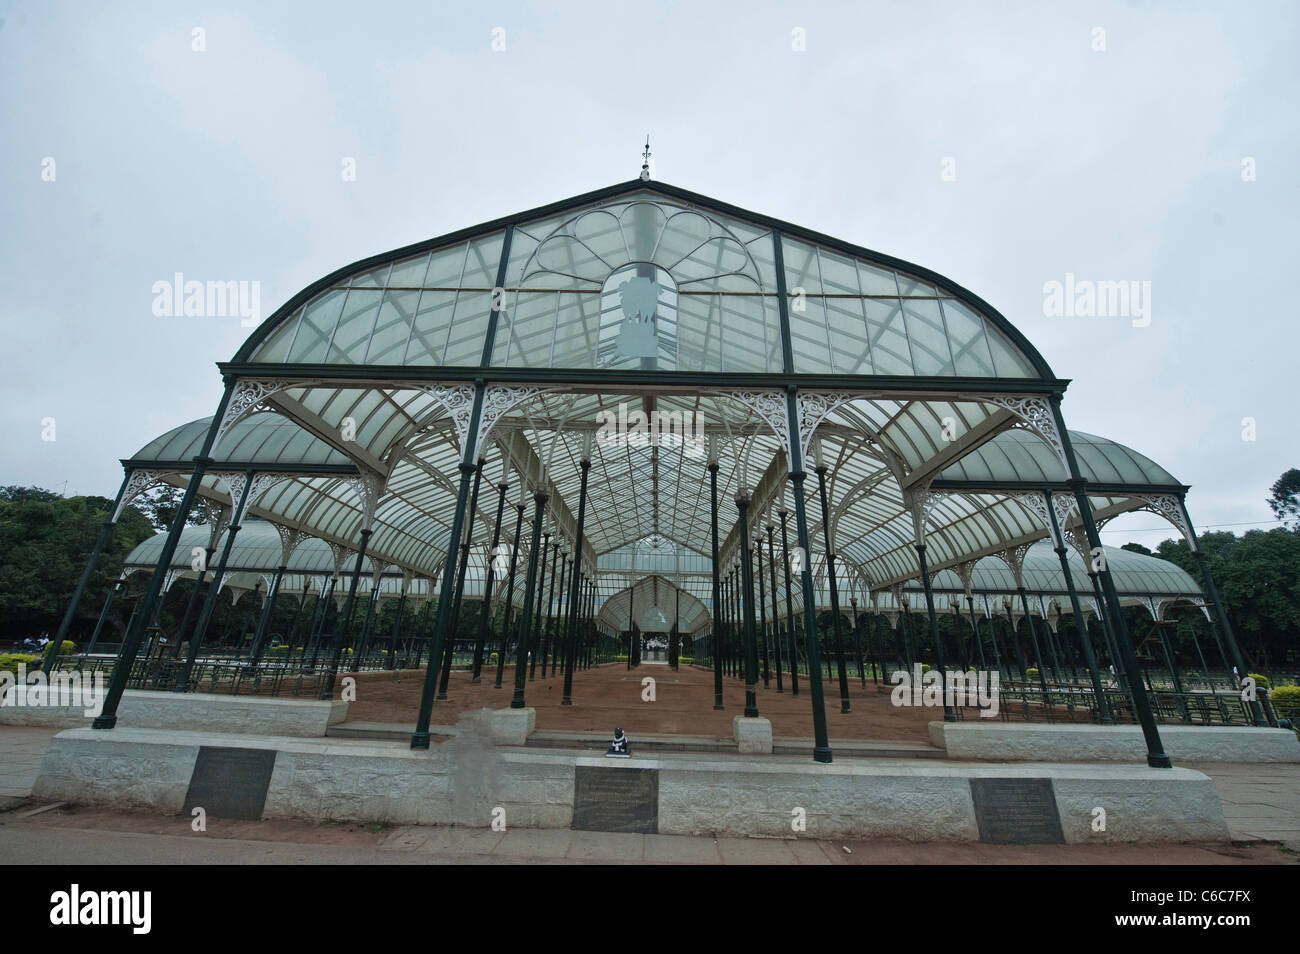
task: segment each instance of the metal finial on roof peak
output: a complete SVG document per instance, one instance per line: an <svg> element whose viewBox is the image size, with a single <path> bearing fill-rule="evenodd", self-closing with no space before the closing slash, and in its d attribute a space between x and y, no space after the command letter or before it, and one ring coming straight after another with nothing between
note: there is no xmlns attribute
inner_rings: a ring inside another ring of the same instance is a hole
<svg viewBox="0 0 1300 954"><path fill-rule="evenodd" d="M645 148L643 154L643 162L640 177L644 181L648 181L650 177L649 159L651 155L649 139L649 134L647 134Z"/></svg>

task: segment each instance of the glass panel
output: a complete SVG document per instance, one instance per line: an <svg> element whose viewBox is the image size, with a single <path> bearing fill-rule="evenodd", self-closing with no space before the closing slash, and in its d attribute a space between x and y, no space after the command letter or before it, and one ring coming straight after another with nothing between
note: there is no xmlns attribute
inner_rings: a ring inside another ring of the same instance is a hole
<svg viewBox="0 0 1300 954"><path fill-rule="evenodd" d="M870 339L870 352L876 375L912 375L913 371L901 304L898 299L869 299L864 302Z"/></svg>
<svg viewBox="0 0 1300 954"><path fill-rule="evenodd" d="M387 283L388 287L418 287L422 285L429 263L430 255L426 254L417 257L394 263Z"/></svg>
<svg viewBox="0 0 1300 954"><path fill-rule="evenodd" d="M718 304L722 317L722 341L721 370L734 372L741 371L762 371L781 370L778 341L765 341L765 315L755 307L763 299L721 296Z"/></svg>
<svg viewBox="0 0 1300 954"><path fill-rule="evenodd" d="M426 288L456 288L460 283L468 249L468 243L463 243L448 249L432 253L428 269L424 281Z"/></svg>
<svg viewBox="0 0 1300 954"><path fill-rule="evenodd" d="M286 361L290 346L295 336L302 312L300 308L279 326L258 348L251 360L256 362L277 363Z"/></svg>
<svg viewBox="0 0 1300 954"><path fill-rule="evenodd" d="M376 316L384 293L378 290L354 288L350 290L327 357L326 363L357 364L363 361L367 346L375 325Z"/></svg>
<svg viewBox="0 0 1300 954"><path fill-rule="evenodd" d="M596 336L599 326L598 311L600 296L589 294L558 293L553 296L559 302L558 315L558 328L550 366L571 368L582 367L587 368L595 366Z"/></svg>
<svg viewBox="0 0 1300 954"><path fill-rule="evenodd" d="M832 347L832 358L835 371L839 373L862 374L873 373L864 315L862 309L863 303L861 299L842 299L828 298L825 302Z"/></svg>
<svg viewBox="0 0 1300 954"><path fill-rule="evenodd" d="M936 296L936 291L933 286L900 272L897 276L900 296Z"/></svg>
<svg viewBox="0 0 1300 954"><path fill-rule="evenodd" d="M449 366L467 366L478 365L482 360L490 313L492 295L490 289L480 291L464 291L458 294L453 318L449 330L443 364Z"/></svg>
<svg viewBox="0 0 1300 954"><path fill-rule="evenodd" d="M369 348L364 359L367 364L400 364L407 345L412 317L418 304L421 292L412 290L402 291L390 291L385 295Z"/></svg>
<svg viewBox="0 0 1300 954"><path fill-rule="evenodd" d="M916 375L953 375L953 368L945 330L937 301L931 300L908 300L903 303L907 329Z"/></svg>
<svg viewBox="0 0 1300 954"><path fill-rule="evenodd" d="M420 293L419 305L403 364L413 365L441 365L444 346L455 303L456 293L452 291L426 291Z"/></svg>
<svg viewBox="0 0 1300 954"><path fill-rule="evenodd" d="M990 322L986 321L986 335L998 377L1015 378L1029 378L1038 376L1030 363Z"/></svg>
<svg viewBox="0 0 1300 954"><path fill-rule="evenodd" d="M346 296L345 290L335 288L327 291L306 306L289 358L290 363L322 363Z"/></svg>
<svg viewBox="0 0 1300 954"><path fill-rule="evenodd" d="M947 330L956 374L960 376L993 376L993 363L983 329L983 320L955 300L941 300L940 305Z"/></svg>
<svg viewBox="0 0 1300 954"><path fill-rule="evenodd" d="M858 266L860 287L863 294L868 295L877 295L894 296L899 294L895 273L860 262Z"/></svg>
<svg viewBox="0 0 1300 954"><path fill-rule="evenodd" d="M805 373L821 373L833 371L828 341L825 310L822 299L813 297L792 300L789 316L795 371ZM796 310L801 302L804 310Z"/></svg>
<svg viewBox="0 0 1300 954"><path fill-rule="evenodd" d="M514 298L508 321L499 323L498 335L508 335L508 365L515 367L549 367L555 328L558 296L550 292L520 292Z"/></svg>
<svg viewBox="0 0 1300 954"><path fill-rule="evenodd" d="M385 286L390 267L387 263L376 268L352 277L347 280L348 284L354 286L372 288L381 288Z"/></svg>

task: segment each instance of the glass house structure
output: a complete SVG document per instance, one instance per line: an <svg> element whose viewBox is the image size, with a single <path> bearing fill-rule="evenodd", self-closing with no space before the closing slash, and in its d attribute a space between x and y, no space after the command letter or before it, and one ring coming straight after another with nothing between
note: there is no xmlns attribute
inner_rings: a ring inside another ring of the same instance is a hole
<svg viewBox="0 0 1300 954"><path fill-rule="evenodd" d="M977 591L1055 596L1067 615L1090 611L1107 625L1130 678L1152 765L1168 765L1136 668L1120 604L1135 599L1200 598L1189 578L1102 547L1097 528L1118 514L1145 509L1166 519L1198 549L1184 499L1189 488L1137 451L1065 426L1066 387L1031 343L989 303L931 270L644 177L369 258L328 274L282 304L218 370L226 388L211 417L179 425L127 459L117 509L159 481L185 489L176 525L132 556L134 566L156 566L97 725L108 729L151 610L196 546L209 550L208 574L281 573L276 585L302 590L328 576L352 599L376 587L425 599L457 591L514 603L526 633L547 555L567 573L559 604L589 615L603 631L616 634L654 608L685 632L719 639L723 606L745 655L746 714L755 713L756 619L798 617L816 634L818 610L846 613L849 599L883 613L908 597L934 615ZM452 600L437 599L426 687L411 744L425 748ZM830 760L819 681L813 681L814 757ZM214 527L183 526L196 495L222 508ZM1235 654L1232 630L1219 607L1212 621ZM503 560L512 572L511 593L489 568ZM821 665L820 647L808 638L807 664ZM517 677L512 707L526 705L524 681ZM564 695L573 693L570 657ZM519 671L529 648L519 640Z"/></svg>

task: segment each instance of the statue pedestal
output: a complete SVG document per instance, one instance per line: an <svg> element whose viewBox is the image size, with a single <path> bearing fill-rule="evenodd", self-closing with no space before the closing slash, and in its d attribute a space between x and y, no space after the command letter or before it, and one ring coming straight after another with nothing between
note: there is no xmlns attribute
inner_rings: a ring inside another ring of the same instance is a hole
<svg viewBox="0 0 1300 954"><path fill-rule="evenodd" d="M772 754L773 749L773 738L771 722L767 718L738 716L733 717L733 735L738 744L738 749L741 754L752 753Z"/></svg>
<svg viewBox="0 0 1300 954"><path fill-rule="evenodd" d="M497 745L524 745L528 736L534 731L536 723L536 709L531 707L527 708L494 710L492 716L493 739Z"/></svg>

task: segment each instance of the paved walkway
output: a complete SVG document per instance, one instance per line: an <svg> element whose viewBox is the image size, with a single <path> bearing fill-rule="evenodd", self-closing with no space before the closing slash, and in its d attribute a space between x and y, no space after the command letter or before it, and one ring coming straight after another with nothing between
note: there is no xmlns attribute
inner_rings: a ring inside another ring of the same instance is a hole
<svg viewBox="0 0 1300 954"><path fill-rule="evenodd" d="M1300 851L1300 763L1176 763L1181 766L1203 772L1214 780L1233 841L1247 842L1259 840L1281 842L1294 851Z"/></svg>
<svg viewBox="0 0 1300 954"><path fill-rule="evenodd" d="M918 844L898 841L834 842L797 839L719 838L520 829L502 833L473 829L404 827L377 834L362 826L327 827L280 820L228 824L211 818L207 833L191 833L188 818L81 810L52 809L23 818L23 811L0 815L0 855L9 864L552 864L797 865L862 864L963 864L1247 865L1296 863L1297 856L1280 852L1276 845L1068 846L992 846L977 844Z"/></svg>
<svg viewBox="0 0 1300 954"><path fill-rule="evenodd" d="M149 813L104 811L68 806L30 815L39 805L27 802L46 746L58 729L0 726L0 855L18 863L60 862L65 863L243 863L329 863L366 860L376 863L485 863L525 861L703 864L1057 863L1112 864L1152 863L1189 864L1277 863L1300 860L1300 764L1180 763L1215 780L1234 843L1257 843L1255 848L1220 846L1167 846L1153 859L1150 849L1127 846L1010 847L971 844L929 844L693 837L521 829L502 833L475 829L408 827L379 832L365 826L328 827L290 819L235 823L214 820L207 834L190 834L188 819Z"/></svg>
<svg viewBox="0 0 1300 954"><path fill-rule="evenodd" d="M30 796L48 741L60 730L42 727L0 726L0 812Z"/></svg>

